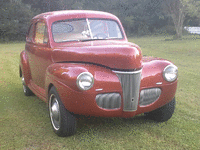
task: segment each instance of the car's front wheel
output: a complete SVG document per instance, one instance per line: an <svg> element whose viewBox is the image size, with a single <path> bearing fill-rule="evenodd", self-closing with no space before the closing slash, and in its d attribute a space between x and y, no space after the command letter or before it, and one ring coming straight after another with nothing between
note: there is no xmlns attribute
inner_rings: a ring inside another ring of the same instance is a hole
<svg viewBox="0 0 200 150"><path fill-rule="evenodd" d="M145 114L146 117L153 120L160 122L163 122L169 120L172 116L174 112L175 108L175 104L176 104L175 98L173 98L173 100L167 104L153 111L146 113Z"/></svg>
<svg viewBox="0 0 200 150"><path fill-rule="evenodd" d="M66 109L60 99L55 87L52 87L49 92L49 97L48 95L49 101L49 113L52 126L55 133L59 136L68 136L73 135L76 131L76 120L75 116L68 111Z"/></svg>

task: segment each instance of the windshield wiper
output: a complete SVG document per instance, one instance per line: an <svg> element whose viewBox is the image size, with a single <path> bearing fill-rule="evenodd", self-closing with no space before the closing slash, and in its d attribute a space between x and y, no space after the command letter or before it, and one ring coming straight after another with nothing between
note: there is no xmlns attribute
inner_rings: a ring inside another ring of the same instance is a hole
<svg viewBox="0 0 200 150"><path fill-rule="evenodd" d="M121 38L113 37L112 38L108 38L96 39L94 38L93 40L92 38L88 39L77 39L65 40L61 41L64 42L69 42L78 41L79 43L79 41L83 42L88 41L103 40L110 40L115 39L119 39Z"/></svg>
<svg viewBox="0 0 200 150"><path fill-rule="evenodd" d="M78 41L82 41L78 39L72 39L70 40L64 40L61 42L69 42Z"/></svg>
<svg viewBox="0 0 200 150"><path fill-rule="evenodd" d="M107 40L105 39L84 39L79 41L83 42L88 41L89 41L102 40Z"/></svg>
<svg viewBox="0 0 200 150"><path fill-rule="evenodd" d="M120 39L122 38L115 37L111 37L109 38L105 38L108 40L116 39Z"/></svg>
<svg viewBox="0 0 200 150"><path fill-rule="evenodd" d="M112 38L108 38L96 39L84 39L79 41L83 42L88 41L101 40L109 40L116 39L120 39L122 38L114 37L110 37Z"/></svg>

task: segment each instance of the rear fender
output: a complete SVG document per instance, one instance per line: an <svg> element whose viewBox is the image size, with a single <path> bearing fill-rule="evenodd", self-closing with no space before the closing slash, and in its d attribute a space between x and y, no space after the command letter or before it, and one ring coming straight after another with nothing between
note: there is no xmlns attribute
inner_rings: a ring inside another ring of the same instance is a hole
<svg viewBox="0 0 200 150"><path fill-rule="evenodd" d="M28 57L25 51L22 51L20 55L20 62L19 66L20 68L20 78L23 74L25 81L26 85L28 85L30 81L31 77L31 73L28 60Z"/></svg>

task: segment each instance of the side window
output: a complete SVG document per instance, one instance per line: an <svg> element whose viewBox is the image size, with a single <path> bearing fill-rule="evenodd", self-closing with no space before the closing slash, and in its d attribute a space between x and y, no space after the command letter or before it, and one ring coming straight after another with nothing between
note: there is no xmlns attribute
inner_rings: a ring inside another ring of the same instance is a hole
<svg viewBox="0 0 200 150"><path fill-rule="evenodd" d="M48 41L48 37L47 28L44 22L38 22L36 25L35 41L35 42L41 44L49 42Z"/></svg>
<svg viewBox="0 0 200 150"><path fill-rule="evenodd" d="M33 40L34 32L34 26L35 25L31 24L29 30L27 37L27 41L30 42Z"/></svg>

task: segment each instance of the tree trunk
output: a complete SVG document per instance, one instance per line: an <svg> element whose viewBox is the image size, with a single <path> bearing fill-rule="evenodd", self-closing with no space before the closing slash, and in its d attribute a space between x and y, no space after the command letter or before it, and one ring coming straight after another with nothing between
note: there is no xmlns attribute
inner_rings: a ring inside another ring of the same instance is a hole
<svg viewBox="0 0 200 150"><path fill-rule="evenodd" d="M185 18L185 7L183 3L182 4L182 0L165 0L164 7L166 13L170 16L171 16L172 19L175 27L176 32L176 36L178 39L182 38L183 23Z"/></svg>
<svg viewBox="0 0 200 150"><path fill-rule="evenodd" d="M184 13L181 8L180 10L179 8L178 13L177 15L172 14L173 24L174 22L177 37L178 39L182 37L183 24L185 17Z"/></svg>

